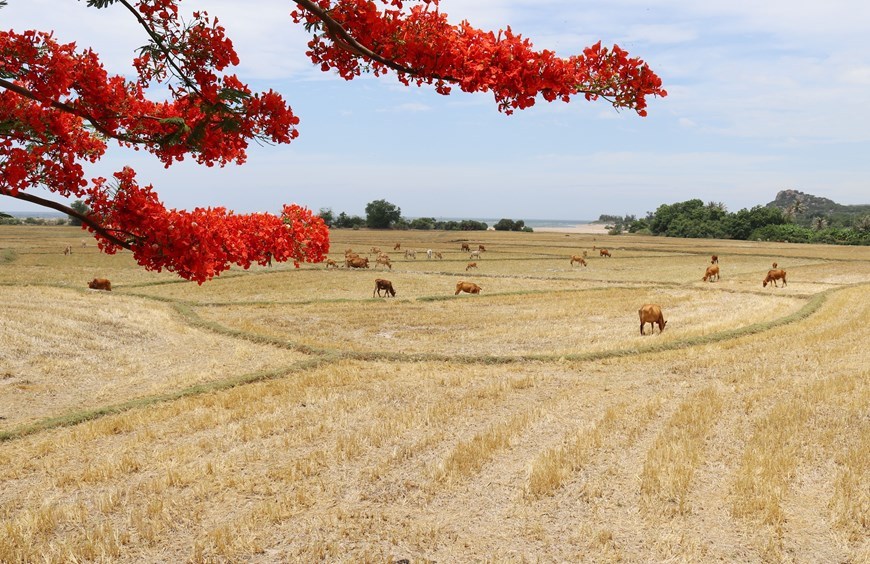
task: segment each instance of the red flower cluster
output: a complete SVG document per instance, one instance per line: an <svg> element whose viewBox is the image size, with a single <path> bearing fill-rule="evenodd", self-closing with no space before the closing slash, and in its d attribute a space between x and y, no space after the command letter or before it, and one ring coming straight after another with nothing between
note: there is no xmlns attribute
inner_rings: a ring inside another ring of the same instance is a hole
<svg viewBox="0 0 870 564"><path fill-rule="evenodd" d="M121 3L144 28L150 41L132 63L139 76L135 82L107 74L95 52L77 51L75 45L57 43L51 33L0 31L0 194L74 211L30 194L29 189L42 186L65 197L81 197L92 211L81 219L95 233L105 253L130 248L141 265L152 270L167 269L201 284L235 264L244 267L273 260L321 261L328 250L328 230L308 209L286 205L280 217L268 214L237 215L222 208L198 208L192 211L166 210L150 186L139 187L130 168L116 173L114 181L85 179L83 164L101 159L108 139L134 149L145 148L167 166L189 155L205 166L244 163L250 139L286 144L297 136L298 119L280 95L272 91L256 94L226 69L240 62L219 21L200 11L183 20L178 14L178 0L140 0L133 5ZM533 105L538 95L549 101L583 94L588 99L605 98L618 108L630 108L645 116L646 95L665 96L660 79L644 64L615 46L608 50L597 44L575 57L561 58L549 51L534 52L530 42L508 29L497 34L474 29L466 22L454 27L438 9L438 0L423 0L405 10L402 0L298 0L292 18L314 32L308 55L325 70L335 69L348 80L368 69L379 75L392 68L404 84L432 84L445 95L454 84L464 91L493 91L500 110L507 113ZM172 94L168 101L150 101L144 94L154 81L166 84Z"/></svg>
<svg viewBox="0 0 870 564"><path fill-rule="evenodd" d="M438 0L423 0L404 10L402 0L380 0L381 8L372 0L296 0L300 8L292 13L295 21L303 23L318 32L309 43L308 56L325 70L332 68L348 81L368 69L377 74L393 69L402 83L435 84L439 93L448 94L452 83L467 92L493 92L499 109L507 113L532 106L539 95L549 102L559 99L567 102L574 94L584 94L587 100L606 98L616 107L633 109L642 116L646 115L646 96L667 96L660 79L641 59L633 58L617 46L607 50L599 43L586 49L582 55L562 58L547 50L535 51L530 41L513 33L509 27L497 34L476 29L465 21L454 27L438 9ZM369 57L372 51L378 58Z"/></svg>
<svg viewBox="0 0 870 564"><path fill-rule="evenodd" d="M302 261L321 262L329 249L328 232L322 219L309 210L296 205L285 205L281 217L265 213L238 215L223 208L197 208L191 211L166 209L158 199L151 186L138 186L133 169L126 168L114 175L116 181L110 184L103 178L96 179L85 201L103 231L112 236L96 233L98 244L105 253L113 254L122 247L131 249L138 263L149 269L160 271L165 268L184 278L202 283L226 270L233 264L248 268L255 263L264 265L273 260L281 262L292 260L297 267Z"/></svg>

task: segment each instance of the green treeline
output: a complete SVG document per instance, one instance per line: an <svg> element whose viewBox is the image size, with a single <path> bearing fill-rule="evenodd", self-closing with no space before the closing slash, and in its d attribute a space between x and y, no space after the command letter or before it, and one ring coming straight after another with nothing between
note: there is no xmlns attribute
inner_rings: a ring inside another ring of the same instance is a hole
<svg viewBox="0 0 870 564"><path fill-rule="evenodd" d="M615 234L625 232L688 238L710 238L811 243L863 245L870 245L870 216L857 217L846 227L840 222L832 228L825 217L814 218L807 226L795 223L794 214L772 206L758 206L733 213L728 212L723 203L713 202L705 203L698 198L683 202L663 205L639 220L634 216L602 216L601 220L611 226L610 233Z"/></svg>
<svg viewBox="0 0 870 564"><path fill-rule="evenodd" d="M344 212L335 215L331 208L321 208L319 215L329 228L348 228L357 229L364 227L375 229L404 229L427 230L464 231L486 231L489 227L487 223L470 219L460 220L438 220L433 217L422 217L411 219L404 218L399 207L385 200L381 199L370 202L365 207L366 217L355 215L349 215ZM526 226L523 220L516 221L505 218L495 224L494 230L519 231L529 232L533 230Z"/></svg>

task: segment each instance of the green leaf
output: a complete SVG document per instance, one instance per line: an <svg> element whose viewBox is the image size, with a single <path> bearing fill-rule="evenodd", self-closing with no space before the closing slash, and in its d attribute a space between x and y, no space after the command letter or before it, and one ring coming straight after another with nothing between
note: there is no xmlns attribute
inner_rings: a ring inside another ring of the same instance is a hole
<svg viewBox="0 0 870 564"><path fill-rule="evenodd" d="M105 8L115 3L117 0L87 0L87 7L94 7L100 9Z"/></svg>

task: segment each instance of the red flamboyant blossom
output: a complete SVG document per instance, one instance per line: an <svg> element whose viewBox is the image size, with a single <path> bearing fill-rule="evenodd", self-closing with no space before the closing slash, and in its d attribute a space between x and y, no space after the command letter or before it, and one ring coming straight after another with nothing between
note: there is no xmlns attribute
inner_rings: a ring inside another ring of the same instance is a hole
<svg viewBox="0 0 870 564"><path fill-rule="evenodd" d="M150 186L139 186L131 168L116 172L113 181L86 179L83 165L101 159L109 141L149 151L167 167L188 156L207 166L243 163L250 140L287 144L297 136L298 119L278 92L254 93L226 68L238 65L238 57L218 20L201 11L182 19L178 0L87 0L90 7L122 6L143 26L149 41L132 62L138 77L134 82L106 73L96 53L56 41L51 33L36 31L0 31L0 193L79 216L107 254L127 247L145 269L168 270L201 283L234 265L245 267L270 261L321 262L329 248L328 232L321 218L296 205L285 206L282 215L260 214L238 215L223 208L165 209ZM533 105L537 98L568 101L578 93L589 100L605 99L618 108L631 108L644 117L647 96L666 96L659 78L642 62L616 46L609 50L596 43L577 56L562 59L549 50L535 51L530 42L508 29L497 33L476 30L466 22L453 26L438 9L438 0L422 0L406 8L401 0L296 0L292 18L314 34L307 53L313 62L350 80L366 70L378 75L393 70L403 84L433 84L438 92L448 94L454 85L467 92L493 92L499 109L508 114ZM83 217L66 206L31 194L33 187L43 187L62 196L82 198L91 211ZM144 95L153 82L167 85L171 99L153 102Z"/></svg>

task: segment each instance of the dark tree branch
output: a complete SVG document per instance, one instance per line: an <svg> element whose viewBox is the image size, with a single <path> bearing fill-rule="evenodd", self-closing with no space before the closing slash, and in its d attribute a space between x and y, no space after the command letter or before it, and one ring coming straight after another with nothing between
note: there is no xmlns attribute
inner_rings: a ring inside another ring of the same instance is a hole
<svg viewBox="0 0 870 564"><path fill-rule="evenodd" d="M296 4L312 13L323 22L327 28L329 37L340 47L355 54L362 56L382 64L398 72L414 76L422 76L423 72L399 64L378 54L361 44L338 22L333 18L313 0L293 0ZM459 82L458 78L433 74L427 75L437 80L442 80L455 83Z"/></svg>
<svg viewBox="0 0 870 564"><path fill-rule="evenodd" d="M118 238L101 225L92 219L92 217L81 213L65 205L20 191L15 195L0 190L0 194L24 201L30 202L45 207L56 210L76 218L113 244L127 249L132 251L132 247L129 243Z"/></svg>
<svg viewBox="0 0 870 564"><path fill-rule="evenodd" d="M404 66L382 56L361 44L337 21L333 18L313 0L293 0L296 4L312 13L323 22L327 29L327 33L332 41L342 49L380 63L397 72L417 77L424 76L456 84L460 82L458 78L447 75L427 74L420 70ZM616 106L615 100L605 94L603 89L589 88L581 88L578 84L577 93L597 96Z"/></svg>
<svg viewBox="0 0 870 564"><path fill-rule="evenodd" d="M118 0L137 20L152 40L164 54L169 65L173 68L175 76L182 81L194 92L201 97L201 94L196 85L188 79L188 78L176 64L172 53L166 46L159 35L150 27L147 21L140 15L138 11L125 0Z"/></svg>
<svg viewBox="0 0 870 564"><path fill-rule="evenodd" d="M54 100L48 101L42 100L25 88L8 81L4 79L0 78L0 86L24 97L40 103L46 103L53 108L79 117L91 124L94 129L106 137L137 144L150 142L147 140L139 139L122 134L114 133L106 129L93 117L77 108L65 103ZM148 119L156 119L154 118L145 118Z"/></svg>

